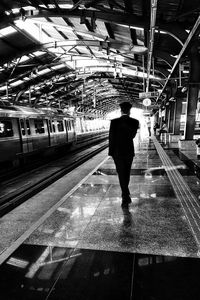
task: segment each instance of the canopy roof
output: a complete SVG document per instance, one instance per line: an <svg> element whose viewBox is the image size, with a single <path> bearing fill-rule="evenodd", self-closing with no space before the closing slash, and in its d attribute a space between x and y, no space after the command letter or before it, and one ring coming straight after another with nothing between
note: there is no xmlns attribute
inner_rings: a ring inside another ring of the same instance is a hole
<svg viewBox="0 0 200 300"><path fill-rule="evenodd" d="M154 92L149 109L157 109L165 103L174 87L188 86L189 65L188 49L193 41L199 38L200 8L199 0L75 0L42 0L25 0L21 1L9 0L0 0L0 99L9 101L15 104L26 105L37 107L49 106L63 108L75 106L77 111L88 112L99 111L102 115L117 108L119 102L126 100L131 102L136 107L143 107L143 98L140 93L145 92Z"/></svg>

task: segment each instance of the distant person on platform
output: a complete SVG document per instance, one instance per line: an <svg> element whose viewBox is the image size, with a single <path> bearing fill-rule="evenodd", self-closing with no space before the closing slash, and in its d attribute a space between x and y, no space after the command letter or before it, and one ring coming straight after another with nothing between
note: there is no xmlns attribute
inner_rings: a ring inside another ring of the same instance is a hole
<svg viewBox="0 0 200 300"><path fill-rule="evenodd" d="M161 135L163 133L167 133L168 132L168 128L165 120L164 122L163 120L161 128L159 131L159 139Z"/></svg>
<svg viewBox="0 0 200 300"><path fill-rule="evenodd" d="M157 129L159 128L159 124L156 122L155 122L153 127L154 133L155 137L156 135Z"/></svg>
<svg viewBox="0 0 200 300"><path fill-rule="evenodd" d="M133 158L135 154L134 149L133 139L135 136L139 127L139 121L136 119L130 117L130 112L132 105L128 102L124 102L120 104L121 112L121 117L111 120L109 135L109 154L113 159L115 163L116 168L122 193L122 201L121 208L128 208L129 203L131 203L130 192L128 187L130 179L130 174Z"/></svg>
<svg viewBox="0 0 200 300"><path fill-rule="evenodd" d="M151 120L149 116L147 119L147 122L146 122L148 130L149 136L151 136Z"/></svg>

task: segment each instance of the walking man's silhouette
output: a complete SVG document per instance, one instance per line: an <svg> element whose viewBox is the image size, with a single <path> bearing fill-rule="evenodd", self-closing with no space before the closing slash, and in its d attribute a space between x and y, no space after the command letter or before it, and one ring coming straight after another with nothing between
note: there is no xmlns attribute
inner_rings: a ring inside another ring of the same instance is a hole
<svg viewBox="0 0 200 300"><path fill-rule="evenodd" d="M134 150L133 138L134 138L136 134L139 127L139 121L135 119L130 117L130 112L132 105L128 102L124 102L120 104L121 112L121 117L111 120L109 135L109 155L113 157L116 167L122 192L122 208L128 208L128 204L131 203L130 193L128 187L130 179L130 175L131 167L134 155L135 155Z"/></svg>

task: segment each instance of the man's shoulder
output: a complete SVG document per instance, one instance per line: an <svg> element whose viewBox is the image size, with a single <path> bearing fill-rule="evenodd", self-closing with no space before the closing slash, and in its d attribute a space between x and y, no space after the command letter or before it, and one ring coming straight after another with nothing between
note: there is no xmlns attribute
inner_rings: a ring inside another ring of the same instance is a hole
<svg viewBox="0 0 200 300"><path fill-rule="evenodd" d="M120 118L115 118L110 121L113 123L118 123L116 122L120 121Z"/></svg>
<svg viewBox="0 0 200 300"><path fill-rule="evenodd" d="M139 125L139 121L137 119L130 117L131 122L136 125Z"/></svg>

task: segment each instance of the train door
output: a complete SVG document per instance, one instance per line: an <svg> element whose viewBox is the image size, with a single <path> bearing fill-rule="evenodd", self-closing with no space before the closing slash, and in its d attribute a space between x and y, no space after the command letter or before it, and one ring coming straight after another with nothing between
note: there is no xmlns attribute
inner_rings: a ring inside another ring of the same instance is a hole
<svg viewBox="0 0 200 300"><path fill-rule="evenodd" d="M53 146L57 144L56 128L56 123L55 119L49 119L48 121L48 125L50 140L50 146Z"/></svg>
<svg viewBox="0 0 200 300"><path fill-rule="evenodd" d="M31 152L33 149L32 139L31 134L30 123L29 119L26 119L22 118L24 119L19 119L19 125L21 136L21 144L22 152L24 153Z"/></svg>
<svg viewBox="0 0 200 300"><path fill-rule="evenodd" d="M51 121L48 119L46 119L47 128L48 134L48 145L51 146L51 134L52 130Z"/></svg>
<svg viewBox="0 0 200 300"><path fill-rule="evenodd" d="M75 133L74 122L73 120L69 120L68 123L68 141L71 142L76 142L76 137Z"/></svg>
<svg viewBox="0 0 200 300"><path fill-rule="evenodd" d="M68 144L68 121L66 120L64 120L66 133L66 141Z"/></svg>

